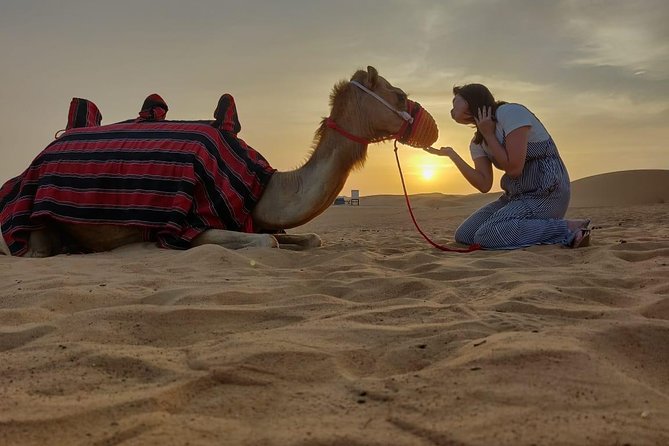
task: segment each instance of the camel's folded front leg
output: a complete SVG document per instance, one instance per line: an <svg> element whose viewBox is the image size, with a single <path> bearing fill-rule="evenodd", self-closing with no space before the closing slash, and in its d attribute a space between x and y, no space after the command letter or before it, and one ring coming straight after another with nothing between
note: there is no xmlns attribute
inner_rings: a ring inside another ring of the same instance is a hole
<svg viewBox="0 0 669 446"><path fill-rule="evenodd" d="M305 234L274 234L274 236L278 241L281 248L293 250L303 250L322 246L321 238L317 234L311 233Z"/></svg>
<svg viewBox="0 0 669 446"><path fill-rule="evenodd" d="M204 232L195 238L191 244L193 247L208 244L216 244L231 249L238 249L248 247L263 247L278 248L278 241L270 234L263 234L247 233L223 230L215 229L209 229Z"/></svg>

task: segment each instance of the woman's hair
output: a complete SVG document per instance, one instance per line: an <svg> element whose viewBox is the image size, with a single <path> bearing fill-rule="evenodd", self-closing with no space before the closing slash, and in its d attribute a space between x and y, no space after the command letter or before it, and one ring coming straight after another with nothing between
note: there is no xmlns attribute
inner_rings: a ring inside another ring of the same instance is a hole
<svg viewBox="0 0 669 446"><path fill-rule="evenodd" d="M492 119L496 122L496 111L498 107L506 103L502 101L495 101L495 98L487 87L481 84L472 83L461 86L457 86L453 87L453 95L459 95L466 100L469 106L469 111L472 116L478 116L478 110L484 107L492 107ZM484 139L482 135L477 129L474 136L473 142L480 145Z"/></svg>

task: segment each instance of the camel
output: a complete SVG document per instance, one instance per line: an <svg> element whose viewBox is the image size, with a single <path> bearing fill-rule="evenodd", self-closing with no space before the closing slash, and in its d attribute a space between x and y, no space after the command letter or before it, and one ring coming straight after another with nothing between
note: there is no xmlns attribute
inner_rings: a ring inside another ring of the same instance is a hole
<svg viewBox="0 0 669 446"><path fill-rule="evenodd" d="M292 171L274 172L251 213L254 226L267 231L278 231L297 227L313 219L325 211L339 194L352 170L363 166L367 153L367 143L395 137L411 118L406 113L409 101L405 92L389 83L370 65L366 70L357 70L349 81L340 81L334 87L330 97L330 116L323 119L315 134L311 155L304 164ZM46 257L62 252L61 240L64 234L88 252L108 251L125 245L144 241L141 228L124 225L114 225L52 222L46 228L32 231L29 236L28 250L22 255L28 257ZM233 249L248 247L287 247L291 249L306 249L321 246L321 239L317 234L248 233L212 228L204 231L192 240L191 247L207 244L214 244ZM4 238L0 236L0 250L9 256L10 251Z"/></svg>

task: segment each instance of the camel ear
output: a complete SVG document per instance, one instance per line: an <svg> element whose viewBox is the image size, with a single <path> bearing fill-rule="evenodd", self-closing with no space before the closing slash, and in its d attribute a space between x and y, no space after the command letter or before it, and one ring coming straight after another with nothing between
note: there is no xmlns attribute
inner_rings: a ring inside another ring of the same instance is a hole
<svg viewBox="0 0 669 446"><path fill-rule="evenodd" d="M369 88L373 89L375 87L378 80L378 74L377 70L373 67L368 65L367 69L368 73L368 79L367 81Z"/></svg>

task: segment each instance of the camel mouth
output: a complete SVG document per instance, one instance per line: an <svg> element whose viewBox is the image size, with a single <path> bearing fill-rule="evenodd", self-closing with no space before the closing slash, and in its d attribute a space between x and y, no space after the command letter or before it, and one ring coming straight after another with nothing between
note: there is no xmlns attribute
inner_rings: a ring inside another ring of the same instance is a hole
<svg viewBox="0 0 669 446"><path fill-rule="evenodd" d="M438 138L438 127L434 118L418 103L407 99L408 105L408 112L412 118L412 122L406 121L402 129L399 131L397 140L402 143L417 148L426 148L431 146Z"/></svg>

